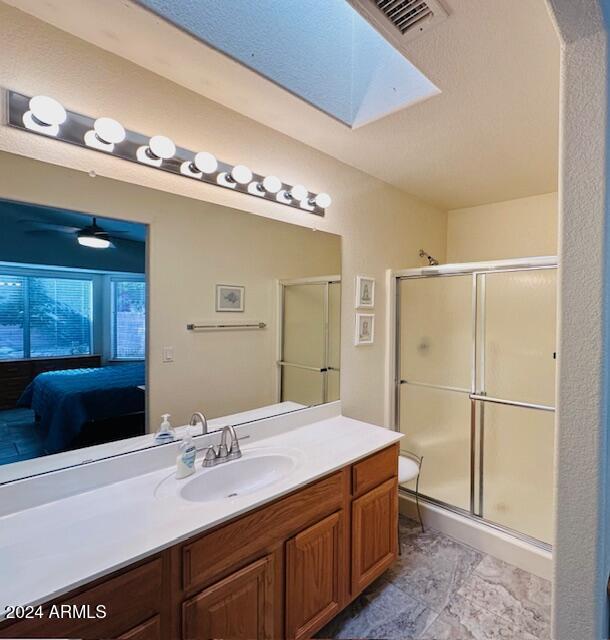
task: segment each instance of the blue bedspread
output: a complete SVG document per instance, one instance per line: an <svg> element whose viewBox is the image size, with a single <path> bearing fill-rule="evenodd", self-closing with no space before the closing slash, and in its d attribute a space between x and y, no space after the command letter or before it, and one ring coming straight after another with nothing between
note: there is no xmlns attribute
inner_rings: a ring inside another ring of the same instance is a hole
<svg viewBox="0 0 610 640"><path fill-rule="evenodd" d="M144 363L132 363L98 368L52 371L39 374L26 388L18 401L18 406L31 407L40 420L40 425L46 435L44 445L47 453L54 453L68 449L88 421L108 418L133 412L144 410L145 394L137 386L145 384L145 372Z"/></svg>

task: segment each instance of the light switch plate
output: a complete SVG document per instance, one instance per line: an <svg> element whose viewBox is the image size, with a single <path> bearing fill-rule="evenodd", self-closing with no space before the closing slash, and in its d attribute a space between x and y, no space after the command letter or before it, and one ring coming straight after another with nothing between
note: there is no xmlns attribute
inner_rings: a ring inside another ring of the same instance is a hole
<svg viewBox="0 0 610 640"><path fill-rule="evenodd" d="M170 362L174 362L174 348L171 346L165 346L167 347L163 347L163 362L166 363Z"/></svg>

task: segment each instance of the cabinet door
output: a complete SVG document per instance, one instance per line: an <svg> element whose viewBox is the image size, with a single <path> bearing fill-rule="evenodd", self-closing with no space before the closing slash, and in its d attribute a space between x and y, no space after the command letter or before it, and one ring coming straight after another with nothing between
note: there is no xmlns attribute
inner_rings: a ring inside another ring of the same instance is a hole
<svg viewBox="0 0 610 640"><path fill-rule="evenodd" d="M297 639L310 637L341 610L344 590L341 580L347 580L347 573L344 560L343 530L344 524L343 510L328 517L298 534L287 542L286 551L286 638Z"/></svg>
<svg viewBox="0 0 610 640"><path fill-rule="evenodd" d="M397 485L397 479L395 476L352 502L352 596L356 595L389 567L397 557L398 500Z"/></svg>
<svg viewBox="0 0 610 640"><path fill-rule="evenodd" d="M273 556L269 555L232 574L183 603L183 640L211 640L221 638L225 640L264 640L272 637L274 616L274 588Z"/></svg>

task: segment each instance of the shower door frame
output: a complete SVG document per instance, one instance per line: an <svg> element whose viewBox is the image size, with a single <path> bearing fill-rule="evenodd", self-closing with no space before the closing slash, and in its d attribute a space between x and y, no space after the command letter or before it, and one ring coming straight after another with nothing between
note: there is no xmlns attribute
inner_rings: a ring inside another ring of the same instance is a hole
<svg viewBox="0 0 610 640"><path fill-rule="evenodd" d="M317 372L323 375L323 395L322 404L326 404L328 400L328 371L335 371L340 374L340 368L333 367L329 364L330 344L330 284L341 284L341 275L332 275L330 276L316 276L294 279L278 280L278 340L277 349L278 357L276 362L277 368L277 396L278 402L282 402L283 386L283 367L292 367ZM296 285L325 285L324 298L324 352L323 357L324 367L317 367L284 361L284 332L285 288Z"/></svg>
<svg viewBox="0 0 610 640"><path fill-rule="evenodd" d="M422 494L418 495L420 499L501 531L544 550L551 551L551 545L522 532L488 520L483 515L484 475L483 462L484 414L485 403L494 403L536 410L555 412L555 406L509 400L479 394L477 387L479 380L484 380L485 351L483 347L479 358L477 347L479 340L479 319L481 315L483 328L485 309L483 304L479 314L479 301L485 299L485 277L479 287L479 277L488 274L539 270L558 269L557 256L538 256L518 259L449 264L393 271L390 277L390 317L392 319L390 350L394 353L390 358L391 374L390 378L393 382L390 422L395 430L400 432L400 407L401 386L410 382L401 377L401 304L400 281L433 277L472 276L472 321L470 389L424 383L411 382L415 386L431 387L435 389L468 394L470 402L470 506L468 510ZM399 492L414 497L413 490L399 486ZM477 421L477 402L481 403L481 419ZM477 466L479 471L478 484L476 476Z"/></svg>

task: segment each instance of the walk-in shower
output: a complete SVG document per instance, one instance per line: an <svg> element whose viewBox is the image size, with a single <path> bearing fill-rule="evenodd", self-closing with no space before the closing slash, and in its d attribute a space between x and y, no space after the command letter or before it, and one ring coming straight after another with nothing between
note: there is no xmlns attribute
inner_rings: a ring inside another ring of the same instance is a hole
<svg viewBox="0 0 610 640"><path fill-rule="evenodd" d="M341 276L326 276L292 280L280 282L280 355L277 363L280 370L279 383L279 400L296 402L306 405L315 405L339 400L340 362L340 332Z"/></svg>
<svg viewBox="0 0 610 640"><path fill-rule="evenodd" d="M396 307L395 344L395 427L405 434L400 447L425 458L419 490L425 500L507 531L545 548L552 543L554 408L555 392L556 257L546 257L504 261L434 266L395 272ZM403 490L412 491L410 483Z"/></svg>

